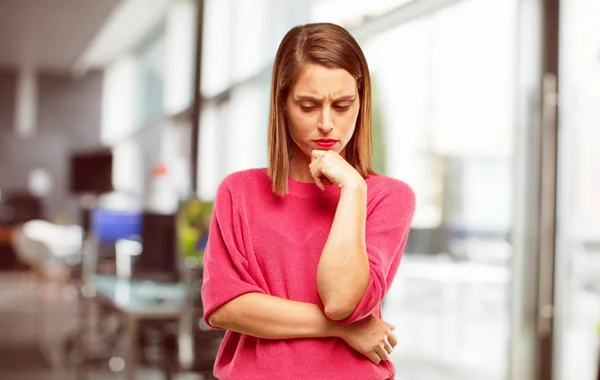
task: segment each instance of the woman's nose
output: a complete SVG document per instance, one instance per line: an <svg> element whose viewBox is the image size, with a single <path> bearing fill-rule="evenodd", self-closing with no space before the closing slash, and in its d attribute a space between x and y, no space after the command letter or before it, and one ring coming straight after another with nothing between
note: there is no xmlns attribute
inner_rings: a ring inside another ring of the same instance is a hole
<svg viewBox="0 0 600 380"><path fill-rule="evenodd" d="M318 125L319 130L326 134L330 132L333 128L334 126L332 118L332 115L330 110L324 107L321 117L320 121Z"/></svg>

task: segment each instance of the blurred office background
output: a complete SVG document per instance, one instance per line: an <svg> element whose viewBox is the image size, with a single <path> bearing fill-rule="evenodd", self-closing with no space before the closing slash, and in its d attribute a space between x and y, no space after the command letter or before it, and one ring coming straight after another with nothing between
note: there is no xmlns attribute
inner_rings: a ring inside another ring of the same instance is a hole
<svg viewBox="0 0 600 380"><path fill-rule="evenodd" d="M374 102L374 161L377 172L407 181L415 190L418 205L403 261L384 308L384 318L396 325L399 344L392 355L400 380L599 380L600 301L600 3L596 0L155 0L0 0L0 379L208 379L219 335L199 322L200 306L194 298L201 285L202 213L208 211L219 182L231 172L267 165L267 123L272 62L281 37L294 25L324 21L338 23L350 30L363 48L371 70Z"/></svg>

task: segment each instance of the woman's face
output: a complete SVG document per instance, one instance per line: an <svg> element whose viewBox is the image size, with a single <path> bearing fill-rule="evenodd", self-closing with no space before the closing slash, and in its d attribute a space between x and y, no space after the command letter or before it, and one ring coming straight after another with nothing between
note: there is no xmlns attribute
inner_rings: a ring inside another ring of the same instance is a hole
<svg viewBox="0 0 600 380"><path fill-rule="evenodd" d="M302 154L310 158L313 150L332 150L345 157L345 147L353 135L360 107L360 102L356 79L344 69L330 68L315 64L308 64L301 73L297 81L290 91L285 103L289 132L296 145L294 149L294 156Z"/></svg>

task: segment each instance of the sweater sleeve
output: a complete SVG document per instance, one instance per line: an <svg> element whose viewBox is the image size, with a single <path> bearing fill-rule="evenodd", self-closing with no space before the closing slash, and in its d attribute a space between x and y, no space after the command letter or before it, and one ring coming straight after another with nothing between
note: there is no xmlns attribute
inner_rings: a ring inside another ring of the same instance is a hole
<svg viewBox="0 0 600 380"><path fill-rule="evenodd" d="M384 190L382 195L372 200L372 204L368 207L366 225L366 246L370 269L370 279L364 294L361 300L352 314L347 318L338 322L342 324L349 324L363 319L381 309L382 302L397 272L407 239L415 209L415 196L413 190L406 184L400 181L400 184Z"/></svg>
<svg viewBox="0 0 600 380"><path fill-rule="evenodd" d="M207 325L216 328L209 323L209 319L213 312L230 301L244 294L257 292L262 293L267 293L252 276L243 243L243 228L242 217L234 208L234 201L230 189L222 182L217 192L212 214L208 241L204 256L203 282L201 292L202 301L204 312L204 319Z"/></svg>

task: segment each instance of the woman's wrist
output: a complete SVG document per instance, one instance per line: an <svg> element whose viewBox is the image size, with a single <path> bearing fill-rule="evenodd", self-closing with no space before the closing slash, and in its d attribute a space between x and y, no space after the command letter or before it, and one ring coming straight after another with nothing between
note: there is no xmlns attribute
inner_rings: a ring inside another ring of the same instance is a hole
<svg viewBox="0 0 600 380"><path fill-rule="evenodd" d="M344 338L346 334L347 327L344 325L337 324L334 322L328 319L327 336L332 337L334 337L344 339Z"/></svg>
<svg viewBox="0 0 600 380"><path fill-rule="evenodd" d="M357 178L354 178L343 183L340 189L343 192L355 192L366 193L367 188L366 181L361 176L357 176Z"/></svg>

